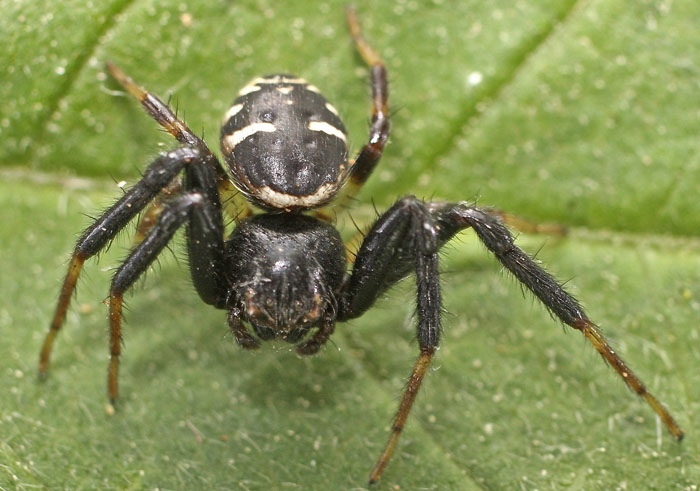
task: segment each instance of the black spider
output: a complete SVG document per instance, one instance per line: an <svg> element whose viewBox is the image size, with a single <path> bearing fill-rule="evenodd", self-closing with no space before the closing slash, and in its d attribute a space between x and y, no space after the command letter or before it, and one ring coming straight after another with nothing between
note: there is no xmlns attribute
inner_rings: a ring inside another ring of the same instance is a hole
<svg viewBox="0 0 700 491"><path fill-rule="evenodd" d="M348 161L347 133L335 109L305 80L281 73L256 79L242 89L224 119L221 134L221 145L228 173L210 150L163 101L144 90L112 63L106 67L116 80L141 103L147 112L183 145L158 157L146 170L142 179L88 228L77 242L40 357L40 374L46 373L54 339L65 320L66 312L84 261L104 248L137 214L146 209L139 225L136 245L113 276L109 303L110 361L108 375L108 393L113 404L118 398L117 376L121 346L121 316L123 295L167 245L178 228L185 224L192 283L203 301L228 312L228 322L238 344L247 350L259 347L259 340L281 339L295 344L298 354L315 354L333 333L336 322L360 317L388 288L413 271L417 287L417 339L421 350L395 417L390 438L370 477L370 483L378 481L394 450L424 376L436 350L441 332L441 301L437 251L459 231L470 226L495 257L561 321L582 332L630 387L647 401L677 439L684 437L675 420L617 355L579 305L558 282L516 246L499 213L464 203L426 202L407 195L380 216L364 238L349 275L344 243L322 209L343 190L346 196L354 194L370 176L381 155L389 134L387 73L380 56L365 42L352 9L348 11L348 20L357 49L371 69L372 117L369 140L355 159ZM223 211L231 214L238 223L229 238L224 237ZM248 205L232 199L238 191L264 212L254 215ZM221 206L231 200L233 211Z"/></svg>

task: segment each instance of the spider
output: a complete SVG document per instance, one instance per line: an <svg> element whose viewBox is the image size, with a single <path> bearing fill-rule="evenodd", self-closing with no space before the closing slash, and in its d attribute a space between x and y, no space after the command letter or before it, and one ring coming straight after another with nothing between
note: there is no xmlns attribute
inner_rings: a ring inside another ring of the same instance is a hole
<svg viewBox="0 0 700 491"><path fill-rule="evenodd" d="M102 250L135 216L143 212L134 247L113 276L109 296L109 340L108 395L113 406L118 398L118 371L121 352L123 295L166 247L180 226L185 225L190 274L196 291L204 302L227 312L227 321L238 345L246 349L258 348L261 340L279 339L295 344L299 355L313 355L328 341L337 323L362 316L384 292L410 273L415 275L418 356L391 427L390 437L370 476L370 483L378 482L394 451L425 374L435 354L441 333L441 298L437 251L460 231L471 227L489 251L562 322L580 331L634 392L643 397L679 441L684 434L671 415L614 351L577 301L549 274L516 245L499 212L465 203L427 202L407 195L378 217L364 238L351 266L342 239L322 209L336 198L352 196L367 180L378 163L389 135L387 70L379 54L366 42L353 9L347 11L352 40L371 73L372 111L369 138L354 160L348 160L347 133L335 109L312 84L292 75L279 74L256 78L242 89L224 117L220 136L225 169L203 140L196 136L165 102L143 89L114 64L107 64L108 71L181 146L158 156L148 167L139 181L87 229L77 241L40 356L39 374L46 375L54 339L64 323L70 300L84 262ZM237 225L227 238L224 231L224 213L233 215ZM223 204L239 191L244 197L232 212ZM250 204L263 211L253 214Z"/></svg>

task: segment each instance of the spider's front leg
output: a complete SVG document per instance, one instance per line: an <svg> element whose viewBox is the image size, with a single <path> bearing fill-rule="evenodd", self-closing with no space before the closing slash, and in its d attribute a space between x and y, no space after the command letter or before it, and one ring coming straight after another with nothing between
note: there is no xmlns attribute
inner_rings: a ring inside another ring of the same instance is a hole
<svg viewBox="0 0 700 491"><path fill-rule="evenodd" d="M366 311L382 293L411 271L415 270L417 286L418 339L421 353L413 371L395 418L391 436L370 477L370 483L378 481L394 450L406 419L438 343L440 332L440 297L437 256L437 250L464 228L472 227L483 243L512 274L524 285L555 315L564 323L582 332L604 358L620 375L628 386L646 400L677 440L683 438L683 432L663 405L649 392L641 381L615 352L575 299L565 291L557 281L514 244L514 240L510 232L490 210L476 208L463 203L424 203L410 195L398 201L392 208L379 218L365 238L355 260L355 266L342 294L339 309L339 321L357 317Z"/></svg>
<svg viewBox="0 0 700 491"><path fill-rule="evenodd" d="M228 281L225 275L227 270L223 240L224 231L214 166L206 164L186 167L184 193L166 204L157 221L143 240L133 249L114 275L110 290L109 312L110 338L110 361L108 373L108 392L111 404L115 404L118 397L118 371L122 340L121 327L123 295L146 270L168 244L175 233L183 224L187 224L187 239L190 273L196 290L203 301L220 308L225 304L228 290Z"/></svg>
<svg viewBox="0 0 700 491"><path fill-rule="evenodd" d="M648 403L664 423L672 435L679 441L683 439L683 432L667 410L611 347L598 328L587 316L578 302L562 288L561 284L541 267L528 255L516 246L509 230L487 210L476 208L463 203L457 204L431 204L433 214L446 237L468 226L473 228L480 240L513 275L524 285L555 315L564 323L580 331L603 357L617 372L628 386Z"/></svg>
<svg viewBox="0 0 700 491"><path fill-rule="evenodd" d="M422 202L414 197L409 196L402 199L378 219L366 237L355 259L353 271L341 294L338 320L345 320L358 317L368 310L380 295L413 269L416 277L417 293L417 337L420 349L420 354L407 385L393 423L391 435L370 476L370 484L378 482L393 453L425 374L430 364L439 341L441 321L441 300L437 251L442 242L438 225Z"/></svg>
<svg viewBox="0 0 700 491"><path fill-rule="evenodd" d="M99 252L142 210L153 200L155 196L177 176L185 165L200 158L199 150L190 148L180 148L157 157L145 171L142 179L108 209L89 227L84 231L77 242L64 280L51 324L41 350L39 368L40 375L44 376L47 370L54 340L62 326L80 273L85 261Z"/></svg>
<svg viewBox="0 0 700 491"><path fill-rule="evenodd" d="M84 261L100 251L142 210L184 169L185 173L185 193L175 198L165 206L156 223L141 242L134 248L114 276L110 292L110 349L111 357L108 381L108 389L111 401L115 401L117 397L117 375L118 359L121 348L121 311L123 294L146 269L168 243L179 226L189 218L188 245L194 259L190 261L191 273L196 289L204 301L218 306L224 302L227 282L220 275L224 271L223 228L214 167L212 163L202 157L199 148L184 147L161 155L147 168L142 179L88 228L77 242L61 291L52 322L41 351L39 368L41 376L46 373L54 340L64 322L69 303Z"/></svg>

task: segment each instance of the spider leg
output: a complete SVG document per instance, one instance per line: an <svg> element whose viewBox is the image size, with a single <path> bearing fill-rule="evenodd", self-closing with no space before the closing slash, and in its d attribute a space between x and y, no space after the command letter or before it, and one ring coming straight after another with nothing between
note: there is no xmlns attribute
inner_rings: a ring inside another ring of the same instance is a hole
<svg viewBox="0 0 700 491"><path fill-rule="evenodd" d="M172 109L158 97L150 93L140 86L119 67L113 63L108 62L105 67L115 80L130 94L138 99L147 114L181 143L190 146L199 148L205 153L204 158L211 159L213 155L202 139L195 135L185 122L178 118ZM228 176L217 160L215 165L218 181L228 181Z"/></svg>
<svg viewBox="0 0 700 491"><path fill-rule="evenodd" d="M364 38L354 9L347 8L347 18L353 40L360 55L371 70L372 112L368 143L362 148L349 169L349 179L344 192L343 198L348 199L358 192L361 187L367 180L377 164L381 156L386 142L389 136L390 125L388 111L388 92L387 71L384 63L379 55Z"/></svg>
<svg viewBox="0 0 700 491"><path fill-rule="evenodd" d="M133 248L143 240L150 230L157 222L159 216L168 200L174 196L182 193L182 183L178 180L174 180L159 193L145 210L139 219L133 243Z"/></svg>
<svg viewBox="0 0 700 491"><path fill-rule="evenodd" d="M177 117L170 107L156 96L148 92L122 71L120 67L108 61L106 68L112 76L118 82L133 96L139 101L147 113L167 131L181 143L190 146L200 146L204 142L198 137L197 137L185 123Z"/></svg>
<svg viewBox="0 0 700 491"><path fill-rule="evenodd" d="M40 355L39 372L42 377L46 374L54 340L62 326L81 270L85 261L102 250L131 219L148 205L159 192L171 182L186 165L201 158L199 150L185 147L161 155L148 166L142 179L108 209L89 227L85 230L77 242L64 280L49 331L44 341Z"/></svg>
<svg viewBox="0 0 700 491"><path fill-rule="evenodd" d="M215 168L210 165L185 167L184 188L187 193L200 193L204 198L202 206L195 206L187 224L186 236L190 274L195 288L201 299L206 303L222 309L226 303L226 296L229 289L228 270L224 244L224 229L222 211Z"/></svg>
<svg viewBox="0 0 700 491"><path fill-rule="evenodd" d="M483 243L512 274L522 283L555 315L564 323L582 332L604 358L620 375L628 386L646 400L677 440L683 438L683 432L670 414L610 346L594 323L589 320L579 303L565 291L557 281L514 244L514 239L505 225L489 210L476 208L464 203L424 203L411 195L401 199L377 220L365 238L355 259L353 270L340 295L338 321L359 317L368 310L381 294L414 269L417 283L417 336L421 352L408 383L392 426L392 432L384 450L370 476L370 484L378 481L395 448L407 417L439 341L441 307L437 250L462 230L471 226Z"/></svg>
<svg viewBox="0 0 700 491"><path fill-rule="evenodd" d="M420 354L407 385L398 410L395 416L390 437L370 476L370 485L379 480L395 449L409 413L439 341L441 320L441 300L437 253L440 243L439 230L437 224L422 201L410 195L400 200L378 219L366 237L355 259L353 271L341 295L339 309L339 321L357 317L366 311L372 305L379 295L395 283L413 268L415 272L417 291L417 337L420 349Z"/></svg>
<svg viewBox="0 0 700 491"><path fill-rule="evenodd" d="M222 305L226 297L227 289L223 279L217 276L223 264L223 241L220 209L203 192L187 192L168 203L161 213L155 226L151 229L142 242L133 249L114 275L110 289L109 312L109 335L110 359L108 374L108 392L111 403L115 404L118 397L118 376L119 358L121 354L121 318L123 295L146 270L167 245L175 233L184 223L188 223L188 246L190 250L190 269L195 286L202 299L211 304ZM204 254L204 260L195 259L194 254Z"/></svg>
<svg viewBox="0 0 700 491"><path fill-rule="evenodd" d="M225 306L229 285L225 275L227 270L223 237L224 231L221 204L219 198L215 169L210 160L204 160L201 165L187 165L184 170L183 193L164 204L155 224L149 229L143 240L135 246L114 275L110 290L109 313L110 339L110 361L108 373L108 392L111 403L115 404L118 397L118 370L121 351L121 318L123 295L146 270L168 244L177 230L185 223L190 272L194 287L203 301L218 308Z"/></svg>
<svg viewBox="0 0 700 491"><path fill-rule="evenodd" d="M156 96L147 91L126 74L116 65L110 62L105 65L110 74L133 96L139 101L147 113L160 125L180 142L186 145L200 148L204 153L203 157L212 162L216 173L218 185L222 196L226 197L223 208L236 221L253 214L248 203L233 186L226 172L201 138L195 135L185 122L180 119L168 105Z"/></svg>
<svg viewBox="0 0 700 491"><path fill-rule="evenodd" d="M666 408L646 388L642 382L612 348L597 327L587 316L578 302L564 290L557 280L539 266L525 253L514 244L514 240L508 229L494 216L484 210L462 203L456 204L434 205L434 215L445 234L456 233L460 228L472 227L479 238L504 266L524 285L555 315L564 323L580 331L603 357L617 372L631 389L644 398L664 423L672 435L680 441L683 437L683 432Z"/></svg>

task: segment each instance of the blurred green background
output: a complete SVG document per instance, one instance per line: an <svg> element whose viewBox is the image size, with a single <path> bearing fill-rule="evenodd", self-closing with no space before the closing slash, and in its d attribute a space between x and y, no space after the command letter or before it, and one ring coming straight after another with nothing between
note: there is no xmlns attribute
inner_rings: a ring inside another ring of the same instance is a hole
<svg viewBox="0 0 700 491"><path fill-rule="evenodd" d="M444 341L380 489L590 489L691 488L700 481L698 327L700 260L698 197L700 189L700 38L697 33L700 3L685 1L414 1L355 2L366 36L385 58L390 77L393 132L382 163L350 212L361 224L406 192L428 199L474 200L538 221L570 225L569 238L520 235L518 242L567 284L636 372L672 411L686 431L686 440L678 445L579 334L563 330L497 264L467 231L442 257L446 314ZM223 314L200 303L189 282L180 246L167 254L129 300L121 376L122 398L118 414L106 416L104 387L107 355L105 299L110 273L128 248L130 232L87 268L55 351L49 381L36 383L37 356L76 235L121 192L116 182L135 182L142 167L173 143L104 72L104 62L112 59L145 87L178 107L180 115L217 150L220 119L242 84L263 73L291 72L314 82L342 113L355 150L366 138L369 113L368 74L348 37L342 2L209 1L196 4L164 0L44 3L0 0L0 190L0 387L0 488L361 489L383 445L405 380L416 357L411 281L406 281L364 318L342 325L319 357L299 359L282 344L250 354L235 347ZM338 227L352 235L352 221L341 215Z"/></svg>

